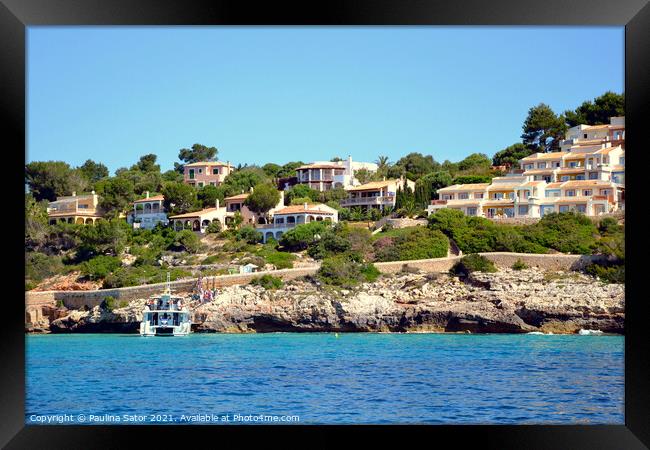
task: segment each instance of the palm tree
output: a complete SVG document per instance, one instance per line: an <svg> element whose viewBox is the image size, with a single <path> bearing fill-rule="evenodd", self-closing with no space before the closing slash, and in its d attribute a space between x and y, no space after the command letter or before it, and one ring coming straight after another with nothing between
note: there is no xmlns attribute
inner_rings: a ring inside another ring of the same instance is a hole
<svg viewBox="0 0 650 450"><path fill-rule="evenodd" d="M378 169L384 169L388 167L388 165L389 157L385 156L379 156L377 160L375 161L378 166Z"/></svg>

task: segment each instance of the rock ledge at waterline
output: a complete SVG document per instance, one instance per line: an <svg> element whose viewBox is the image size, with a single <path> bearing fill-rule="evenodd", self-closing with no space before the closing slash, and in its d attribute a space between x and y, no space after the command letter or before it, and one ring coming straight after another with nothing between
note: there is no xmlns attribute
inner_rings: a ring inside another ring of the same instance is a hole
<svg viewBox="0 0 650 450"><path fill-rule="evenodd" d="M395 332L548 333L577 333L580 329L599 330L608 333L624 333L624 285L606 284L578 272L547 272L537 269L517 271L507 269L494 273L475 273L464 281L445 274L400 274L382 277L373 283L365 283L352 290L327 288L307 281L293 280L280 289L271 291L257 286L231 286L219 290L213 302L196 307L193 312L194 331L235 333L252 332L307 332L311 331L364 332L389 331ZM89 311L66 311L39 331L59 332L137 332L145 299L139 299L111 312L96 307Z"/></svg>

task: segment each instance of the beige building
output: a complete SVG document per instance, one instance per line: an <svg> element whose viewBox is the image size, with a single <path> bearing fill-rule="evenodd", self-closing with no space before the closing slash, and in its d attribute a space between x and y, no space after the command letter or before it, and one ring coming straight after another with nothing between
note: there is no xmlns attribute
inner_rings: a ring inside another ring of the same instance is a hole
<svg viewBox="0 0 650 450"><path fill-rule="evenodd" d="M355 207L360 207L365 209L372 208L377 208L382 210L387 207L395 207L396 199L396 194L399 187L404 187L404 179L394 179L371 182L357 186L345 188L348 193L348 198L341 201L341 206L350 208ZM407 179L407 184L411 189L415 189L415 183Z"/></svg>
<svg viewBox="0 0 650 450"><path fill-rule="evenodd" d="M90 194L77 195L74 191L71 196L67 196L57 197L57 200L49 203L47 209L48 218L50 224L54 224L58 222L63 222L79 224L93 224L103 217L103 212L99 207L99 197L93 190Z"/></svg>
<svg viewBox="0 0 650 450"><path fill-rule="evenodd" d="M207 161L184 164L184 181L185 183L199 188L210 185L217 186L222 183L227 176L231 173L233 169L229 162Z"/></svg>
<svg viewBox="0 0 650 450"><path fill-rule="evenodd" d="M336 188L347 188L353 186L357 186L361 184L355 177L355 172L362 169L372 172L376 172L378 168L377 164L373 163L353 161L351 156L348 156L347 160L334 162L322 161L317 161L297 168L297 184L307 184L311 188L320 191L324 191Z"/></svg>

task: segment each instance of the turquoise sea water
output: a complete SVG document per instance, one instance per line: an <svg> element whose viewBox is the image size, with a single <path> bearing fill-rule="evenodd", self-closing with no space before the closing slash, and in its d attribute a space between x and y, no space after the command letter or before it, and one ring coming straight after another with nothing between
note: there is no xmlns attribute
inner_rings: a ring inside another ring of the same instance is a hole
<svg viewBox="0 0 650 450"><path fill-rule="evenodd" d="M624 377L623 336L396 334L271 333L267 334L201 334L172 338L108 334L30 335L26 337L26 423L60 423L184 423L254 423L273 421L327 424L392 423L463 424L623 424Z"/></svg>

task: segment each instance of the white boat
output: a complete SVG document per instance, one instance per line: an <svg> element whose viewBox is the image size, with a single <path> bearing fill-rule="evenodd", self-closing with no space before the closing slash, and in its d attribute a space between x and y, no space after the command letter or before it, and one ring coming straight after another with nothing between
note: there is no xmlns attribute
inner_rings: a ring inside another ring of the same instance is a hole
<svg viewBox="0 0 650 450"><path fill-rule="evenodd" d="M184 297L172 295L169 276L168 273L166 287L164 291L161 295L151 297L146 303L143 313L143 318L140 325L140 335L145 336L180 336L189 334L191 330L190 312L185 301Z"/></svg>

